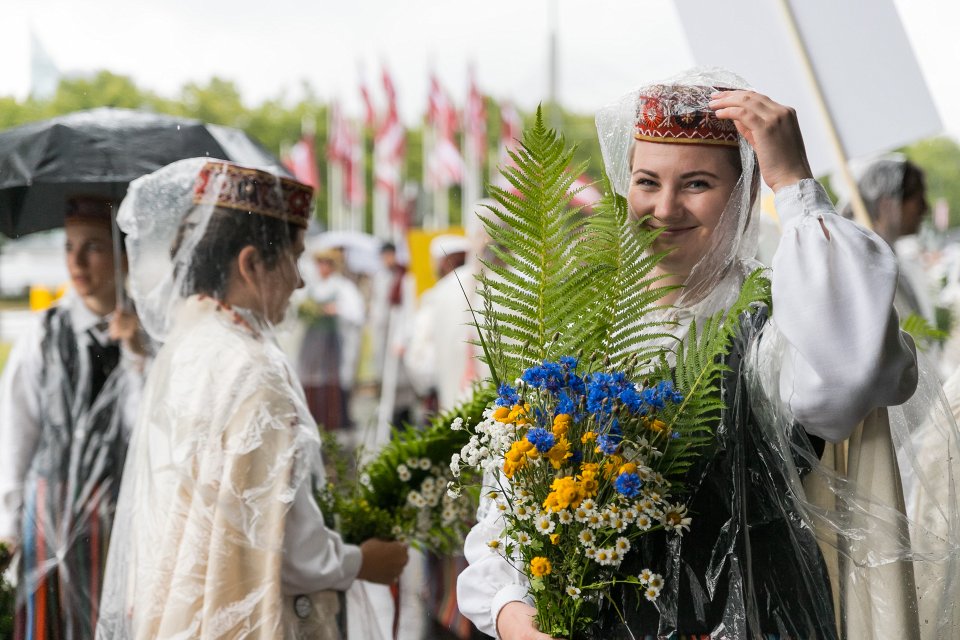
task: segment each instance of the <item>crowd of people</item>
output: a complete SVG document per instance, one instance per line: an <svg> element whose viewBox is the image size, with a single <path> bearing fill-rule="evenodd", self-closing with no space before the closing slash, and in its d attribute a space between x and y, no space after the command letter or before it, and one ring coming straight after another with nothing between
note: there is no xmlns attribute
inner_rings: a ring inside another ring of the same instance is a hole
<svg viewBox="0 0 960 640"><path fill-rule="evenodd" d="M12 553L18 589L15 638L340 638L345 626L341 593L357 580L392 585L414 556L403 543L376 539L349 545L326 523L313 494L326 478L319 429L347 437L374 421L417 430L428 416L453 407L490 375L476 345L477 277L494 258L485 224L499 224L488 201L464 222L465 235L439 235L429 245L435 283L422 293L396 245L383 243L378 270L362 276L347 270L346 248L308 249L311 188L269 171L208 159L183 160L134 181L122 203L77 194L64 214L72 292L38 318L14 347L0 380L0 539ZM689 509L699 515L697 526L672 547L656 537L641 553L658 558L672 595L659 604L629 603L621 618L600 612L597 632L609 638L708 637L745 638L948 637L955 632L957 560L956 425L949 410L939 411L942 379L954 414L960 415L960 331L951 333L933 308L955 306L923 270L915 237L928 208L922 171L901 156L883 156L859 171L859 187L874 226L871 232L839 213L809 169L795 112L748 88L732 73L696 72L629 93L596 116L603 158L614 191L625 198L632 215L659 233L651 250L666 253L655 269L660 283L677 286L655 303L677 338L731 304L757 262L761 180L774 192L781 227L769 265L773 304L755 315L730 353L722 413L710 452L688 472ZM549 638L535 627L529 581L487 543L504 529L495 496L505 477L488 477L462 559L433 559L413 586L414 601L431 592L438 606L415 609L417 638L487 635L513 640ZM847 470L835 465L838 442L874 447ZM358 415L359 380L377 391L377 416ZM900 324L911 315L946 331L911 336ZM112 217L125 235L123 256L113 255ZM115 264L120 264L130 300L118 295ZM278 330L298 322L293 342Z"/></svg>

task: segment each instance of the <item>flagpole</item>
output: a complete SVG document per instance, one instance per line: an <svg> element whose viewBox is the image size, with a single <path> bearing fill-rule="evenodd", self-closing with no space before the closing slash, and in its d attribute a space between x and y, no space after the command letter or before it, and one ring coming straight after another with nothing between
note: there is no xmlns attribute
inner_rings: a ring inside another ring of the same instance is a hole
<svg viewBox="0 0 960 640"><path fill-rule="evenodd" d="M850 195L852 211L857 222L868 229L872 229L873 225L859 191L857 183L849 169L848 158L831 113L805 43L799 30L795 16L788 0L778 0L780 5L788 30L813 94L817 107L826 126L828 138L839 166L840 175Z"/></svg>

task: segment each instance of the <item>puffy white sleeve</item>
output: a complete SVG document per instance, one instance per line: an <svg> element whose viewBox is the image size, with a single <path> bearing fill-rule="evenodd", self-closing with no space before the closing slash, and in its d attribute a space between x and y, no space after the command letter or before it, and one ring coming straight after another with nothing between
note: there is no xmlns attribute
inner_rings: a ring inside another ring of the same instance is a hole
<svg viewBox="0 0 960 640"><path fill-rule="evenodd" d="M43 314L37 314L28 330L24 333L11 350L0 381L0 538L17 540L19 532L19 522L23 501L23 482L37 446L41 431L39 409L42 362L41 346L43 334Z"/></svg>
<svg viewBox="0 0 960 640"><path fill-rule="evenodd" d="M337 533L326 528L321 512L310 490L312 482L306 481L300 484L291 507L286 516L283 558L281 572L283 591L289 595L307 594L329 589L343 591L348 589L360 570L362 557L359 547L344 543Z"/></svg>
<svg viewBox="0 0 960 640"><path fill-rule="evenodd" d="M487 495L487 489L494 483L485 481L477 516L478 522L470 531L465 541L464 554L469 566L458 576L457 589L457 599L460 610L482 633L499 638L496 629L496 621L501 609L510 602L521 601L533 606L533 600L528 594L529 584L525 576L508 562L501 553L492 549L488 543L494 540L502 540L504 522L493 501Z"/></svg>
<svg viewBox="0 0 960 640"><path fill-rule="evenodd" d="M783 224L783 235L772 261L773 316L761 341L759 362L776 369L770 379L777 379L780 400L807 432L833 442L847 438L857 423L875 408L903 403L914 393L918 378L915 348L910 336L901 331L893 303L899 270L894 252L880 237L837 214L821 185L811 178L779 190L775 202Z"/></svg>

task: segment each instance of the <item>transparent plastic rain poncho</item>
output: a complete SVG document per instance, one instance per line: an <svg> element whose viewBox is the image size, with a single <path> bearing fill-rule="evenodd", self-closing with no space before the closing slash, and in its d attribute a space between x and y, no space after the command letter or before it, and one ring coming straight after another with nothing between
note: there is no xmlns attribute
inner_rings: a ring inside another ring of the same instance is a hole
<svg viewBox="0 0 960 640"><path fill-rule="evenodd" d="M874 409L846 442L834 445L807 434L789 408L795 389L785 388L780 373L787 359L798 357L777 325L777 261L773 262L774 306L768 322L763 311L745 323L728 360L732 370L725 380L726 411L716 433L716 447L698 466L691 503L701 512L701 526L712 531L697 534L696 514L691 534L667 546L673 593L661 603L659 629L643 626L642 632L698 632L734 638L760 637L761 632L795 638L955 637L960 529L954 484L959 470L957 427L943 402L935 375L921 370L919 388L905 405ZM691 322L723 309L734 299L744 275L756 268L759 171L753 150L741 135L739 145L743 172L715 230L712 243L685 283L676 314L682 334ZM631 94L596 117L606 167L618 193L627 194L638 95L649 93L649 88ZM717 90L748 88L742 79L722 70L704 69L663 81L662 86L682 85L675 103L679 115L691 106L691 95L699 95L695 109L706 111L710 94ZM816 332L838 330L830 326L818 326ZM858 377L862 372L850 371L843 376Z"/></svg>
<svg viewBox="0 0 960 640"><path fill-rule="evenodd" d="M804 357L783 333L796 319L778 317L777 302L791 295L778 278L778 267L817 284L834 252L866 247L886 251L880 240L828 211L828 220L808 219L784 243L806 233L826 248L819 265L788 265L778 256L772 277L774 306L744 319L730 354L723 389L726 408L715 430L715 441L686 477L692 529L681 537L646 536L621 568L626 572L648 568L665 576L665 586L655 606L632 592L617 594L597 624L594 636L605 640L698 634L715 638L956 638L957 574L960 544L955 487L960 464L957 430L933 376L921 372L919 388L905 405L883 408L880 400L849 413L868 416L847 441L834 445L805 430L795 408L825 407L842 414L849 410L846 390L827 389L810 399L810 381L783 375ZM678 322L673 332L683 337L692 323L727 308L737 295L744 276L760 266L751 259L756 249L759 175L754 149L740 136L739 147L743 171L703 257L691 271L681 297L666 318ZM597 127L607 172L617 193L628 195L639 96L658 92L665 110L708 112L707 101L714 90L746 88L745 81L723 70L701 68L636 91L597 113ZM888 283L889 296L876 327L890 327L908 395L913 386L912 343L890 322L893 285ZM482 625L495 589L484 589L460 582L461 606L476 593L476 619ZM832 380L870 380L871 372L848 370L840 362ZM500 529L486 503L477 516L492 539ZM470 561L491 576L510 576L505 568L485 569L482 550ZM814 321L806 333L842 332L845 327ZM875 391L866 383L860 393L868 403ZM871 326L869 334L878 340L887 335ZM868 257L854 256L842 264L855 265ZM821 223L834 232L825 244ZM816 184L798 184L809 195ZM831 433L821 416L819 430ZM836 306L855 302L838 298Z"/></svg>
<svg viewBox="0 0 960 640"><path fill-rule="evenodd" d="M19 629L17 637L79 639L92 637L101 596L100 591L126 451L142 377L138 362L97 328L98 317L85 308L80 297L71 292L55 306L41 313L13 350L5 368L0 402L4 402L0 439L3 444L4 494L13 475L19 482L16 537L19 553L15 626ZM17 508L5 498L4 510Z"/></svg>
<svg viewBox="0 0 960 640"><path fill-rule="evenodd" d="M309 197L295 182L240 167L249 177L226 179L217 169L206 173L207 159L180 161L133 182L117 218L128 239L131 289L148 332L163 344L149 375L123 481L108 564L98 638L337 638L338 594L329 590L292 595L285 561L291 543L284 538L300 492L309 491L324 478L317 428L307 409L295 374L275 340L273 324L281 319L290 293L299 281L295 252L302 233L290 209L309 211ZM239 247L260 243L259 254L267 264L270 246L276 262L272 272L284 274L274 287L241 309L220 303L230 274L229 244ZM345 588L353 577L341 569L340 557L349 550L334 533L324 533L331 588ZM214 205L233 199L244 204L230 209ZM299 540L297 546L311 546L316 540Z"/></svg>

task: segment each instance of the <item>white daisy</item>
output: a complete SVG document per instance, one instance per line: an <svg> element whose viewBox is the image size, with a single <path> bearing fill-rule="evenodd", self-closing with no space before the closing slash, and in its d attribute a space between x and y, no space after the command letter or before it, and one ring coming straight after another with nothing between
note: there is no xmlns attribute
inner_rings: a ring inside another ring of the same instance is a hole
<svg viewBox="0 0 960 640"><path fill-rule="evenodd" d="M530 544L532 540L529 534L525 532L521 531L516 534L515 538L517 543L522 546L526 546Z"/></svg>
<svg viewBox="0 0 960 640"><path fill-rule="evenodd" d="M410 481L411 475L409 468L405 465L401 464L402 465L398 465L397 470L398 479L403 482Z"/></svg>
<svg viewBox="0 0 960 640"><path fill-rule="evenodd" d="M574 599L578 599L580 596L581 590L571 585L566 587L566 592L568 596Z"/></svg>
<svg viewBox="0 0 960 640"><path fill-rule="evenodd" d="M592 531L588 529L584 529L579 532L578 537L581 543L585 546L589 546L593 545L595 541L595 537Z"/></svg>
<svg viewBox="0 0 960 640"><path fill-rule="evenodd" d="M615 547L618 552L623 555L629 552L631 548L631 544L629 540L625 537L618 537L615 543Z"/></svg>
<svg viewBox="0 0 960 640"><path fill-rule="evenodd" d="M536 522L536 528L539 533L546 535L553 533L555 529L555 524L548 515L541 515Z"/></svg>
<svg viewBox="0 0 960 640"><path fill-rule="evenodd" d="M570 525L573 521L573 515L567 510L562 510L557 514L559 523L565 525Z"/></svg>

